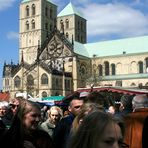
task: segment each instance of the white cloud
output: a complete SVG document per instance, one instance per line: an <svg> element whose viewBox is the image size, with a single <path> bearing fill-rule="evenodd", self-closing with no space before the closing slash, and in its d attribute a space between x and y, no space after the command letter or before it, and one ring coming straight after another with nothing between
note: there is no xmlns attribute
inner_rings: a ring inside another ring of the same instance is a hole
<svg viewBox="0 0 148 148"><path fill-rule="evenodd" d="M13 4L16 0L0 0L0 11L4 10L12 6Z"/></svg>
<svg viewBox="0 0 148 148"><path fill-rule="evenodd" d="M12 32L8 32L7 34L7 38L10 39L18 39L19 37L18 33L16 32L10 31Z"/></svg>
<svg viewBox="0 0 148 148"><path fill-rule="evenodd" d="M82 10L86 19L87 19L88 32L88 36L109 36L114 35L124 37L148 34L148 18L143 13L138 10L132 8L126 5L121 4L117 3L113 4L109 3L107 4L101 4L103 5L97 4L90 4L85 6Z"/></svg>
<svg viewBox="0 0 148 148"><path fill-rule="evenodd" d="M130 37L142 35L147 35L148 33L148 16L144 14L141 10L145 9L147 5L146 4L148 0L136 0L128 1L129 3L126 1L122 0L121 4L121 0L100 0L98 3L98 0L87 0L80 0L82 1L76 0L71 0L71 1L84 15L84 16L87 20L87 30L88 38L96 37L105 39L106 38L119 37ZM69 3L69 0L52 0L58 5L59 10L64 7ZM110 3L106 3L108 2L110 1Z"/></svg>

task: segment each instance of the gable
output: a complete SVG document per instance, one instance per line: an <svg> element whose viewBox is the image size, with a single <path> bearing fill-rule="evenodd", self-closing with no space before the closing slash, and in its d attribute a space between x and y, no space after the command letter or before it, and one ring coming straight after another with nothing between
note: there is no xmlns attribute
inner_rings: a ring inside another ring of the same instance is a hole
<svg viewBox="0 0 148 148"><path fill-rule="evenodd" d="M64 35L58 32L55 32L55 33L46 44L43 49L41 49L42 51L39 56L39 59L42 60L55 60L59 58L63 58L72 57L73 55L73 47L69 40L67 39L66 39Z"/></svg>

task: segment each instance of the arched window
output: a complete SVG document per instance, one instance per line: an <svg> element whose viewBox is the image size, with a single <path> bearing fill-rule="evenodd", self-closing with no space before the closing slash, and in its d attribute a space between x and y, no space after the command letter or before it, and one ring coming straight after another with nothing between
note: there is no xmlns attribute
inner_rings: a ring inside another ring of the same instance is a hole
<svg viewBox="0 0 148 148"><path fill-rule="evenodd" d="M45 16L48 16L48 8L46 6L45 11Z"/></svg>
<svg viewBox="0 0 148 148"><path fill-rule="evenodd" d="M32 20L32 29L35 29L35 22L36 21Z"/></svg>
<svg viewBox="0 0 148 148"><path fill-rule="evenodd" d="M102 76L103 74L103 69L101 64L99 65L98 66L99 76Z"/></svg>
<svg viewBox="0 0 148 148"><path fill-rule="evenodd" d="M113 76L114 75L116 74L115 69L115 64L111 64L111 68L112 72L111 70Z"/></svg>
<svg viewBox="0 0 148 148"><path fill-rule="evenodd" d="M105 75L109 75L109 62L107 61L104 62L105 68Z"/></svg>
<svg viewBox="0 0 148 148"><path fill-rule="evenodd" d="M129 86L134 87L137 85L134 83L133 83Z"/></svg>
<svg viewBox="0 0 148 148"><path fill-rule="evenodd" d="M138 62L139 68L139 73L143 73L143 62L141 61Z"/></svg>
<svg viewBox="0 0 148 148"><path fill-rule="evenodd" d="M52 20L53 16L53 11L51 7L50 12L50 17Z"/></svg>
<svg viewBox="0 0 148 148"><path fill-rule="evenodd" d="M26 21L26 30L29 30L29 23L30 22Z"/></svg>
<svg viewBox="0 0 148 148"><path fill-rule="evenodd" d="M42 94L43 99L44 98L47 97L47 92L43 91Z"/></svg>
<svg viewBox="0 0 148 148"><path fill-rule="evenodd" d="M64 27L63 20L60 20L61 30L65 28L62 27Z"/></svg>
<svg viewBox="0 0 148 148"><path fill-rule="evenodd" d="M14 86L18 88L20 87L21 81L20 77L18 76L17 75L14 79Z"/></svg>
<svg viewBox="0 0 148 148"><path fill-rule="evenodd" d="M146 70L148 67L148 56L145 60Z"/></svg>
<svg viewBox="0 0 148 148"><path fill-rule="evenodd" d="M66 29L70 28L69 27L69 20L67 18L65 24L66 22Z"/></svg>
<svg viewBox="0 0 148 148"><path fill-rule="evenodd" d="M42 74L41 79L41 84L48 84L48 78L47 74Z"/></svg>
<svg viewBox="0 0 148 148"><path fill-rule="evenodd" d="M81 29L83 32L83 22L81 22Z"/></svg>
<svg viewBox="0 0 148 148"><path fill-rule="evenodd" d="M45 26L45 30L48 30L48 23L46 21Z"/></svg>
<svg viewBox="0 0 148 148"><path fill-rule="evenodd" d="M78 30L80 30L80 22L78 20Z"/></svg>
<svg viewBox="0 0 148 148"><path fill-rule="evenodd" d="M32 15L35 15L36 11L35 6L35 4L32 4Z"/></svg>
<svg viewBox="0 0 148 148"><path fill-rule="evenodd" d="M52 31L53 27L51 23L50 25L50 29L49 27L50 31Z"/></svg>
<svg viewBox="0 0 148 148"><path fill-rule="evenodd" d="M32 75L31 74L27 76L27 86L31 86L34 85L34 80Z"/></svg>
<svg viewBox="0 0 148 148"><path fill-rule="evenodd" d="M26 9L26 15L28 18L29 14L29 6L27 4Z"/></svg>
<svg viewBox="0 0 148 148"><path fill-rule="evenodd" d="M69 35L67 31L66 34L66 38L69 38Z"/></svg>
<svg viewBox="0 0 148 148"><path fill-rule="evenodd" d="M147 86L148 86L148 82L144 85Z"/></svg>

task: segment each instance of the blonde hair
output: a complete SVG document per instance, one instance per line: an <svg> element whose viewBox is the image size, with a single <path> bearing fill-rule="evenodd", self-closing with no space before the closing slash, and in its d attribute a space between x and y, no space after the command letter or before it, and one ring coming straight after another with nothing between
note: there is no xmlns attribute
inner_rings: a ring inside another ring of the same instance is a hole
<svg viewBox="0 0 148 148"><path fill-rule="evenodd" d="M52 106L48 111L47 110L49 118L52 110L57 110L59 114L60 118L60 120L63 116L63 111L60 107L56 106Z"/></svg>

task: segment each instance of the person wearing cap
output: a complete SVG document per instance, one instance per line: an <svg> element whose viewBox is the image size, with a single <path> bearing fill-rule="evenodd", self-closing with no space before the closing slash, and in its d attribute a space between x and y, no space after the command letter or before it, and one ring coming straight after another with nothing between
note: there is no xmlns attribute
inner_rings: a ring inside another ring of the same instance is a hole
<svg viewBox="0 0 148 148"><path fill-rule="evenodd" d="M144 142L144 139L147 139L148 135L148 133L144 132L144 126L146 121L145 121L148 117L148 100L147 95L143 94L139 95L137 95L133 98L132 102L133 112L128 114L124 119L125 125L125 137L124 142L128 144L130 148L148 148L148 145L145 144L148 142Z"/></svg>
<svg viewBox="0 0 148 148"><path fill-rule="evenodd" d="M79 97L84 100L85 103L86 101L87 96L91 93L89 92L87 92L83 91L85 92L80 92L80 96Z"/></svg>

